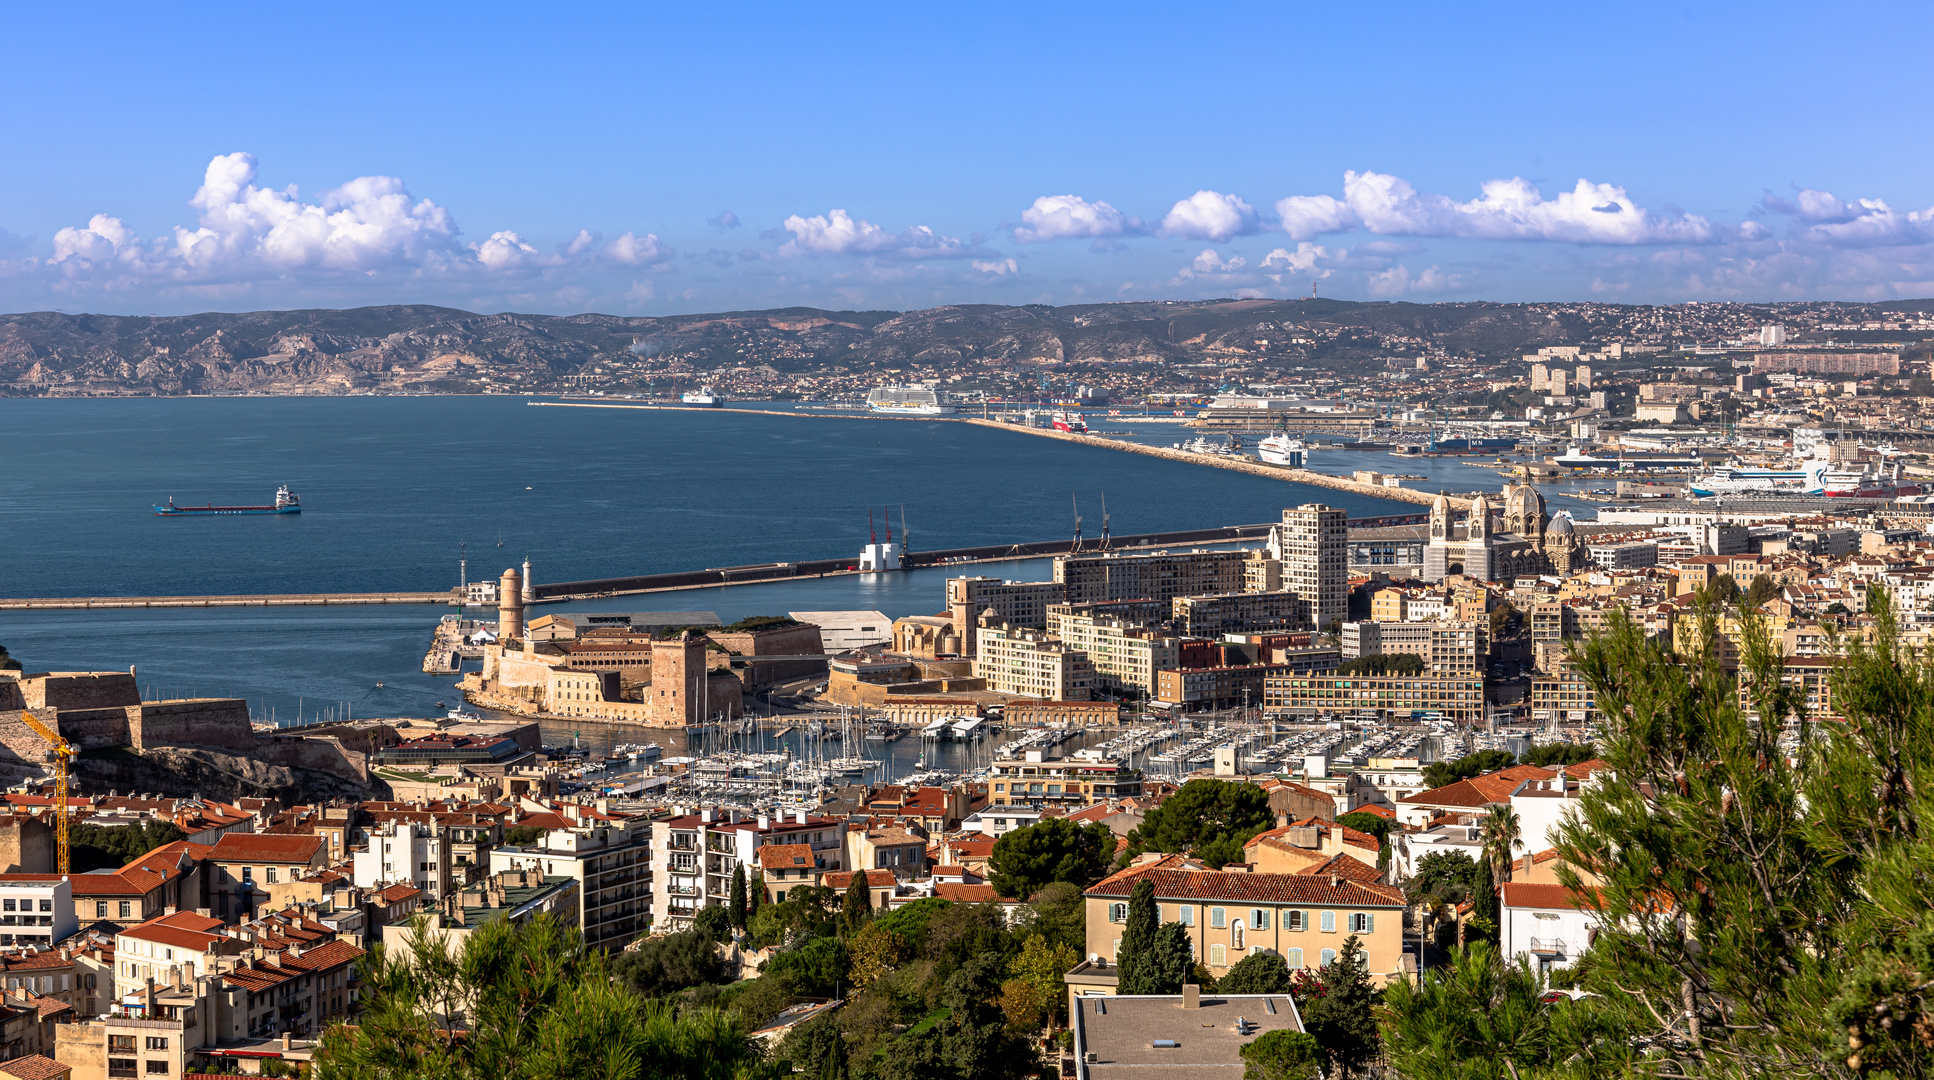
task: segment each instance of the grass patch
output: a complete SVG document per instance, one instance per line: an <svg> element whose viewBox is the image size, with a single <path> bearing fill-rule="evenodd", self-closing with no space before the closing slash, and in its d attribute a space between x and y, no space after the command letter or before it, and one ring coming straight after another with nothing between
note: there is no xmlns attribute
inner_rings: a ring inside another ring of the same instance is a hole
<svg viewBox="0 0 1934 1080"><path fill-rule="evenodd" d="M907 1038L916 1036L930 1030L951 1016L951 1007L939 1007L928 1014L904 1033L901 1038Z"/></svg>

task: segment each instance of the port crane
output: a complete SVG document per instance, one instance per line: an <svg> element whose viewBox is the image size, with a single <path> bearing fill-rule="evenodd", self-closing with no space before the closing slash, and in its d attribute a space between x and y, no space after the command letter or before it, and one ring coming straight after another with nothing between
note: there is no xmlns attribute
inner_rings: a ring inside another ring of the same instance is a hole
<svg viewBox="0 0 1934 1080"><path fill-rule="evenodd" d="M51 743L55 761L55 790L53 818L57 849L57 872L63 876L70 875L70 843L69 760L78 752L61 735L28 712L23 712L21 716L24 723L33 731Z"/></svg>

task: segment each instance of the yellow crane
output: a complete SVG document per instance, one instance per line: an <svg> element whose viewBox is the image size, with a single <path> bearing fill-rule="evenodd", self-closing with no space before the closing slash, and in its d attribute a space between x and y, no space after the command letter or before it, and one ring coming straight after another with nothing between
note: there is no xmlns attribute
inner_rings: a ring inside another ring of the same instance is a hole
<svg viewBox="0 0 1934 1080"><path fill-rule="evenodd" d="M69 760L77 752L56 730L52 729L28 712L22 712L22 718L28 727L51 744L55 758L55 780L54 825L56 837L58 873L64 876L70 874L70 845Z"/></svg>

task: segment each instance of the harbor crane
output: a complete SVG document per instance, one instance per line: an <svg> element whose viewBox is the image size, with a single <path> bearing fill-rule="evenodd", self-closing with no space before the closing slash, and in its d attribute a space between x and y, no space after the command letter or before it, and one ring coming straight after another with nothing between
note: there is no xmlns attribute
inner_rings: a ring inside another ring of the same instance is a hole
<svg viewBox="0 0 1934 1080"><path fill-rule="evenodd" d="M57 872L64 877L70 874L70 824L71 808L69 804L69 760L78 752L61 735L28 712L23 712L21 716L24 723L33 731L51 744L55 762L55 792L53 818L57 849Z"/></svg>

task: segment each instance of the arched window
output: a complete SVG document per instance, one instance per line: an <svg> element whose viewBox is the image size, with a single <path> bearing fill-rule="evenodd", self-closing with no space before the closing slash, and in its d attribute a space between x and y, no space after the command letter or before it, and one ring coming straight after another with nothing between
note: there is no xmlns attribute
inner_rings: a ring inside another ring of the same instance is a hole
<svg viewBox="0 0 1934 1080"><path fill-rule="evenodd" d="M1241 919L1236 919L1231 926L1231 946L1238 951L1245 949L1244 924Z"/></svg>

